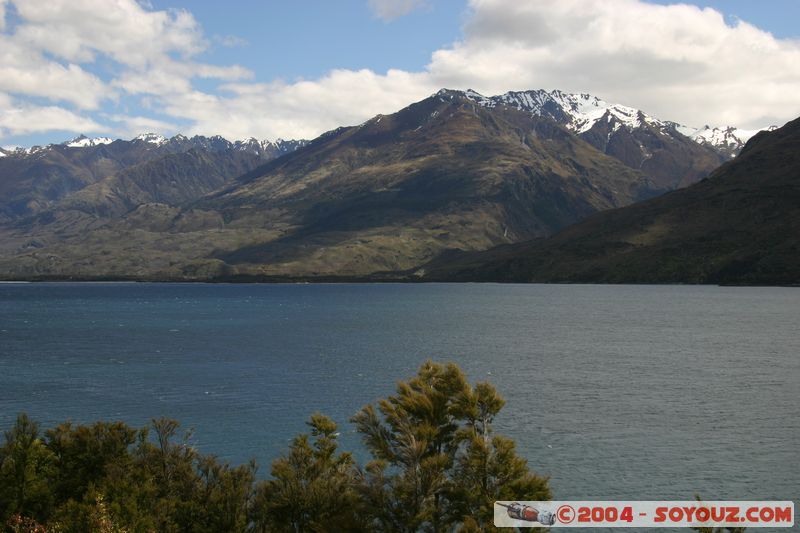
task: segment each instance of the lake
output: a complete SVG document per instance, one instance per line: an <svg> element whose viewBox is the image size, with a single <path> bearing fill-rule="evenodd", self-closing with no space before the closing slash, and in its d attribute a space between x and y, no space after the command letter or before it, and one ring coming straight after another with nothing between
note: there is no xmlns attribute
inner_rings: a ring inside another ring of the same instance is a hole
<svg viewBox="0 0 800 533"><path fill-rule="evenodd" d="M341 424L343 446L358 450L359 442L347 420L361 407L393 392L397 380L409 378L426 358L459 363L472 381L490 380L507 400L495 430L514 438L536 472L549 475L557 499L690 499L698 492L706 499L798 499L800 492L800 291L796 289L687 286L503 285L487 284L380 284L262 285L39 283L0 285L0 427L8 430L18 411L25 411L47 428L61 421L121 420L138 427L154 417L169 416L194 429L193 443L201 450L240 464L255 456L263 474L315 410L329 415Z"/></svg>

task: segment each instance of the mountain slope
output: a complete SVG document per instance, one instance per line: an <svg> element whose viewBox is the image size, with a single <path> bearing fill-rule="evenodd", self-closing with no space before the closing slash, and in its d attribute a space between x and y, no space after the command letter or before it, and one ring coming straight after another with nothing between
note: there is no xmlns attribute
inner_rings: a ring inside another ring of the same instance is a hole
<svg viewBox="0 0 800 533"><path fill-rule="evenodd" d="M55 220L37 220L32 226L11 228L1 240L6 243L0 270L13 278L32 272L44 276L145 276L193 279L233 274L301 276L334 275L363 275L378 271L410 268L451 247L476 250L550 234L597 211L628 204L662 192L643 175L599 151L549 119L510 108L486 109L459 93L439 94L391 115L376 117L359 126L334 130L298 150L273 161L226 184L222 190L179 207L162 201L143 203L121 215L87 220L82 196L102 190L91 198L108 198L107 189L97 185L63 200L74 203Z"/></svg>
<svg viewBox="0 0 800 533"><path fill-rule="evenodd" d="M688 138L676 124L660 121L641 112L584 95L530 91L486 98L471 91L442 91L391 115L374 117L359 126L336 129L311 142L265 144L253 139L231 143L220 137L163 137L149 133L130 141L78 138L66 143L0 157L0 177L7 159L19 169L0 191L0 210L5 209L5 224L0 220L0 277L18 279L50 277L165 279L207 279L240 275L294 277L357 276L410 269L452 249L477 251L548 236L598 212L627 205L694 182L704 176L723 156L711 144ZM279 153L285 154L258 166Z"/></svg>
<svg viewBox="0 0 800 533"><path fill-rule="evenodd" d="M4 157L0 157L0 222L13 220L34 214L51 207L66 196L133 166L155 160L167 155L183 153L193 149L214 153L229 151L242 154L249 160L253 154L259 158L257 164L287 153L303 145L305 141L278 141L274 143L252 139L232 143L218 136L208 138L200 136L190 138L180 135L168 139L156 134L145 134L128 141L103 138L91 139L81 136L65 143L4 152Z"/></svg>
<svg viewBox="0 0 800 533"><path fill-rule="evenodd" d="M417 273L424 279L569 282L669 282L757 284L800 284L800 118L772 132L761 132L752 138L737 158L718 169L711 177L697 184L642 203L598 214L550 238L498 248L477 254L450 253L425 266Z"/></svg>
<svg viewBox="0 0 800 533"><path fill-rule="evenodd" d="M230 265L268 264L275 271L363 274L378 269L404 268L453 244L472 250L551 233L598 210L628 203L658 193L641 175L600 154L548 120L511 110L487 110L454 93L453 98L439 94L389 116L379 116L355 128L342 129L243 178L234 188L198 205L215 205L233 225L274 226L277 220L286 229L279 239L216 255ZM270 206L266 217L252 206Z"/></svg>
<svg viewBox="0 0 800 533"><path fill-rule="evenodd" d="M214 151L193 148L185 152L171 154L127 168L69 195L54 205L52 210L80 210L101 217L111 217L120 216L142 204L151 203L160 203L172 206L179 206L200 198L220 188L230 179L250 171L263 163L263 159L255 153L238 151L230 149Z"/></svg>
<svg viewBox="0 0 800 533"><path fill-rule="evenodd" d="M600 150L648 176L655 186L668 190L689 185L706 176L723 162L736 155L752 132L733 128L692 128L668 121L663 121L631 107L609 103L589 94L572 94L559 91L532 90L487 97L469 90L462 94L480 105L491 108L504 106L513 108L539 116L551 118Z"/></svg>

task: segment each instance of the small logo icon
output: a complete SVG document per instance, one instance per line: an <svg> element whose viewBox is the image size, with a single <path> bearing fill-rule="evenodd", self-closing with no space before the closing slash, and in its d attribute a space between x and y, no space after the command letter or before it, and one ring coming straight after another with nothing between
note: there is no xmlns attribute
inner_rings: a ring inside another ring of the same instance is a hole
<svg viewBox="0 0 800 533"><path fill-rule="evenodd" d="M576 514L574 508L569 505L561 505L558 509L556 513L559 522L563 524L568 524L572 522L575 518Z"/></svg>
<svg viewBox="0 0 800 533"><path fill-rule="evenodd" d="M531 506L523 505L518 502L507 504L496 502L497 505L506 508L508 516L513 519L531 522L537 522L543 525L549 526L555 524L555 517L552 512L544 510L539 510Z"/></svg>

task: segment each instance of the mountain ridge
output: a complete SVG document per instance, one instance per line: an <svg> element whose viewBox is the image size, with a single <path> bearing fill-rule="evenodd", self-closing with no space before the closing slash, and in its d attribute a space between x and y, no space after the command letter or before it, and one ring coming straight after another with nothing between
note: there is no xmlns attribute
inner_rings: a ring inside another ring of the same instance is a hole
<svg viewBox="0 0 800 533"><path fill-rule="evenodd" d="M156 134L144 134L127 141L118 139L100 138L90 139L82 135L66 142L26 150L20 149L0 159L0 220L12 220L42 211L68 195L81 190L125 169L169 155L198 150L221 154L227 151L240 154L242 159L252 161L247 170L262 162L282 155L305 145L308 141L260 141L254 140L231 142L219 136L211 137L196 136L189 138L179 134L168 139Z"/></svg>
<svg viewBox="0 0 800 533"><path fill-rule="evenodd" d="M465 98L447 102L431 96L393 114L377 116L361 125L333 130L297 150L226 182L219 190L180 205L148 201L136 207L112 199L113 217L98 218L93 202L67 205L82 194L77 192L41 217L7 229L0 272L43 275L141 275L196 279L232 274L329 275L364 275L380 270L409 268L454 245L474 250L551 233L599 210L626 204L661 192L645 175L602 153L551 120L514 109L484 109Z"/></svg>
<svg viewBox="0 0 800 533"><path fill-rule="evenodd" d="M426 264L450 249L477 251L546 237L599 212L627 205L698 182L726 159L725 155L680 133L674 125L621 105L609 110L600 99L578 94L590 111L578 117L569 95L534 91L490 99L471 91L441 90L392 114L376 116L356 126L336 128L279 155L256 155L263 145L254 139L236 144L219 137L141 135L129 142L79 137L18 161L29 163L15 192L35 191L33 198L17 193L0 223L0 275L15 279L55 277L207 280L235 276L295 278L365 277L379 272L402 271ZM0 208L8 194L9 181L0 185ZM11 162L12 158L0 158L0 170Z"/></svg>
<svg viewBox="0 0 800 533"><path fill-rule="evenodd" d="M771 132L761 131L750 139L738 157L723 165L708 178L694 185L633 205L599 213L551 237L478 252L451 252L414 271L423 280L537 282L667 283L800 285L800 143L800 122L798 118Z"/></svg>
<svg viewBox="0 0 800 533"><path fill-rule="evenodd" d="M668 130L673 130L693 140L699 144L704 144L733 153L742 148L748 139L760 131L777 128L772 126L754 130L747 130L728 125L724 126L712 126L692 127L675 122L656 118L639 109L620 104L610 103L588 93L569 93L556 89L549 91L542 89L537 89L522 91L511 91L498 95L487 97L471 89L464 90L442 89L435 95L444 96L455 93L459 93L485 106L507 105L542 116L548 116L579 134L587 132L608 113L629 129L635 129L645 123Z"/></svg>
<svg viewBox="0 0 800 533"><path fill-rule="evenodd" d="M284 153L305 145L309 140L286 140L279 138L273 141L267 140L260 140L253 137L242 139L229 140L219 135L208 136L198 135L188 137L182 134L177 134L171 137L166 137L160 134L150 132L140 134L128 139L104 137L98 137L90 138L83 134L59 143L51 143L47 145L34 145L30 147L16 147L12 149L0 149L1 156L12 156L23 157L42 152L55 147L80 148L94 147L111 144L115 142L142 142L160 147L165 146L183 146L190 145L191 147L221 150L226 149L233 149L261 154L270 151Z"/></svg>

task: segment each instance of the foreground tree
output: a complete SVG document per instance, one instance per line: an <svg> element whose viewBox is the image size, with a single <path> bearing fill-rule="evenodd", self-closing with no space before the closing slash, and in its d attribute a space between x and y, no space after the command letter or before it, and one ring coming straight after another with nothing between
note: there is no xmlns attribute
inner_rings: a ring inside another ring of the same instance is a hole
<svg viewBox="0 0 800 533"><path fill-rule="evenodd" d="M437 364L429 361L422 366L415 378L397 385L397 394L379 402L377 410L369 404L352 419L374 460L367 464L362 477L361 491L373 526L378 531L415 532L419 531L492 530L493 502L499 499L548 500L551 496L546 479L529 472L525 460L516 455L513 441L493 434L492 423L505 402L490 384L484 382L471 387L460 369L454 364Z"/></svg>
<svg viewBox="0 0 800 533"><path fill-rule="evenodd" d="M29 516L46 517L53 497L49 481L54 471L55 457L40 439L38 424L29 419L27 415L21 414L17 417L14 427L5 433L5 442L0 451L0 524L5 523L13 516Z"/></svg>
<svg viewBox="0 0 800 533"><path fill-rule="evenodd" d="M506 402L489 383L479 383L462 398L460 409L465 422L457 437L460 447L453 473L450 516L451 520L462 522L462 529L466 531L493 531L494 502L498 500L514 500L519 499L539 501L549 500L552 496L548 486L548 480L529 471L526 460L516 455L516 445L511 439L493 433L492 422Z"/></svg>
<svg viewBox="0 0 800 533"><path fill-rule="evenodd" d="M398 383L396 394L364 408L352 419L372 460L360 467L350 453L339 451L337 425L324 415L314 414L308 423L310 431L295 438L286 454L273 462L270 479L255 483L256 463L236 467L197 452L190 444L190 434L179 435L179 423L169 419L155 419L149 427L137 430L119 422L99 422L89 425L60 424L40 438L37 424L21 414L0 448L0 529L32 533L203 532L411 532L492 531L494 500L549 500L548 480L531 473L525 460L517 455L513 441L494 433L492 424L505 402L489 383L470 384L457 365L426 362L412 379Z"/></svg>
<svg viewBox="0 0 800 533"><path fill-rule="evenodd" d="M315 413L307 423L311 427L310 435L302 434L294 439L287 455L274 461L271 472L273 479L260 483L257 488L252 513L253 525L256 531L297 532L358 531L365 530L359 512L358 496L356 489L354 462L350 453L337 453L337 426L330 418Z"/></svg>

